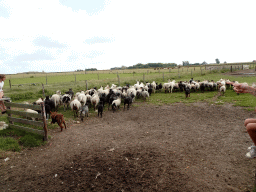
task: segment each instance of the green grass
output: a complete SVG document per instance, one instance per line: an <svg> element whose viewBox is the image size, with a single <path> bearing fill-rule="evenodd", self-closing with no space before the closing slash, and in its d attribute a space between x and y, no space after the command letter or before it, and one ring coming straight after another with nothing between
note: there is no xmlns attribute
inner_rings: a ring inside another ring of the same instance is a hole
<svg viewBox="0 0 256 192"><path fill-rule="evenodd" d="M4 89L5 95L11 98L12 102L21 103L24 101L31 103L43 96L42 87L41 83L44 83L45 96L55 94L58 89L63 93L67 91L71 87L75 93L76 92L87 89L86 88L85 80L87 80L88 88L104 86L114 84L118 84L118 80L116 71L112 72L99 73L99 80L96 72L84 74L85 73L76 73L76 79L74 73L66 73L66 75L62 75L58 74L50 76L47 76L47 86L46 83L46 75L30 74L25 78L11 78L11 84L20 84L42 82L35 86L29 85L9 87L9 83L7 80ZM167 70L163 70L159 73L158 71L145 69L146 70L131 70L128 72L122 71L118 71L121 86L128 84L132 85L139 81L151 82L155 81L159 83L164 83L168 81L168 79L179 81L189 80L192 76L196 80L212 80L217 81L222 78L225 79L230 79L231 81L246 82L250 85L254 82L256 82L255 77L247 77L227 76L222 73L230 70L225 69L208 71L204 70L201 71L199 67L190 67L192 68L175 69ZM238 95L232 90L227 90L225 96L221 96L217 91L212 92L206 91L205 93L197 92L192 92L190 98L185 98L185 94L180 92L168 93L165 94L163 90L161 93L152 94L148 102L155 105L161 105L177 103L184 103L188 105L195 102L207 102L211 104L221 105L225 103L231 103L237 106L241 106L248 110L253 111L256 106L256 101L255 97L249 94L242 94ZM35 147L44 144L42 137L43 136L16 129L7 129L0 132L0 142L4 143L10 142L5 148L0 146L0 150L16 150L14 142L18 143L20 147ZM80 120L74 117L73 112L69 109L64 112L62 105L58 112L63 114L67 123L67 121ZM50 124L50 120L48 120L48 129L60 129L57 124ZM0 121L8 122L7 115L0 115ZM91 107L89 110L89 116L97 116L97 114ZM134 103L132 107L139 107L138 103ZM30 125L25 125L28 127L43 129L39 127L34 127ZM141 99L136 99L136 102L145 102ZM106 105L104 111L108 110ZM11 138L11 140L6 140L7 138Z"/></svg>
<svg viewBox="0 0 256 192"><path fill-rule="evenodd" d="M43 136L41 135L35 134L18 129L6 128L8 129L1 130L0 133L0 150L5 150L18 151L22 148L17 148L16 145L23 147L27 147L27 148L39 146L45 144L45 143L43 140Z"/></svg>
<svg viewBox="0 0 256 192"><path fill-rule="evenodd" d="M9 137L0 137L0 150L7 151L15 151L13 152L20 151L21 149L21 148L18 142L18 141L13 138Z"/></svg>

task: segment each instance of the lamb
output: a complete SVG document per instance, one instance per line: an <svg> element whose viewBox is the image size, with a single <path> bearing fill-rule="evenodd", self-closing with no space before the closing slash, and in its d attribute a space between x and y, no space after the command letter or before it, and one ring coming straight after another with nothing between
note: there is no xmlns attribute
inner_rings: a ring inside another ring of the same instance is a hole
<svg viewBox="0 0 256 192"><path fill-rule="evenodd" d="M89 110L88 105L85 104L85 105L81 107L80 112L80 116L82 123L84 118L86 115L88 118Z"/></svg>
<svg viewBox="0 0 256 192"><path fill-rule="evenodd" d="M96 108L96 107L99 103L100 99L98 94L96 93L92 96L91 101L92 106L93 104L94 110L95 112Z"/></svg>
<svg viewBox="0 0 256 192"><path fill-rule="evenodd" d="M185 88L185 94L186 98L189 97L190 97L190 89L187 85Z"/></svg>
<svg viewBox="0 0 256 192"><path fill-rule="evenodd" d="M43 103L44 98L43 100L43 98L39 98L38 100L33 103L33 104L40 105L42 103Z"/></svg>
<svg viewBox="0 0 256 192"><path fill-rule="evenodd" d="M71 95L71 99L73 99L74 95L74 91L73 93L72 88L70 88L69 91L68 91L64 93Z"/></svg>
<svg viewBox="0 0 256 192"><path fill-rule="evenodd" d="M224 85L222 85L219 90L221 94L222 91L223 95L224 97L224 93L226 92L226 86Z"/></svg>
<svg viewBox="0 0 256 192"><path fill-rule="evenodd" d="M201 92L204 93L205 89L205 86L203 82L201 82L199 83Z"/></svg>
<svg viewBox="0 0 256 192"><path fill-rule="evenodd" d="M132 103L132 97L130 96L128 96L124 98L124 109L125 111L125 106L127 103L128 107L127 105L127 110L129 110L130 106Z"/></svg>
<svg viewBox="0 0 256 192"><path fill-rule="evenodd" d="M159 84L160 85L156 84L156 90L160 90L161 93L161 90L163 87L161 83Z"/></svg>
<svg viewBox="0 0 256 192"><path fill-rule="evenodd" d="M151 84L154 91L154 94L156 89L156 84L154 80L152 83L153 84Z"/></svg>
<svg viewBox="0 0 256 192"><path fill-rule="evenodd" d="M46 96L46 98L44 102L45 102L45 106L48 105L49 105L49 107L50 111L55 111L55 104L51 99L50 101L49 96ZM50 114L50 112L48 113Z"/></svg>
<svg viewBox="0 0 256 192"><path fill-rule="evenodd" d="M79 102L83 105L85 105L87 101L87 97L85 96L84 92L82 92L78 95L77 99L78 97Z"/></svg>
<svg viewBox="0 0 256 192"><path fill-rule="evenodd" d="M78 112L81 108L81 104L76 97L75 98L70 104L70 106L74 114L74 117L78 117Z"/></svg>
<svg viewBox="0 0 256 192"><path fill-rule="evenodd" d="M185 83L184 85L182 81L181 81L178 83L180 91L181 91L182 93L185 88Z"/></svg>
<svg viewBox="0 0 256 192"><path fill-rule="evenodd" d="M102 118L103 108L104 108L103 103L104 102L100 101L98 107L98 118L100 113L101 114L101 118Z"/></svg>
<svg viewBox="0 0 256 192"><path fill-rule="evenodd" d="M34 110L30 109L25 109L25 112L34 114L38 114L38 112ZM33 116L32 118L28 117L27 118L27 119L35 121L35 118Z"/></svg>
<svg viewBox="0 0 256 192"><path fill-rule="evenodd" d="M153 91L153 87L150 83L148 86L148 92L150 96L151 96L151 95Z"/></svg>
<svg viewBox="0 0 256 192"><path fill-rule="evenodd" d="M67 109L69 104L70 104L71 100L71 95L67 94L64 94L62 100L63 105L64 109L64 111L66 111L66 107Z"/></svg>
<svg viewBox="0 0 256 192"><path fill-rule="evenodd" d="M112 102L112 109L114 114L115 109L118 107L119 110L121 103L121 97L118 97L117 99Z"/></svg>
<svg viewBox="0 0 256 192"><path fill-rule="evenodd" d="M52 100L54 103L55 109L58 110L58 107L60 103L61 99L60 95L56 94L52 95L53 96L49 99Z"/></svg>
<svg viewBox="0 0 256 192"><path fill-rule="evenodd" d="M146 102L146 98L149 98L149 94L148 91L144 90L141 92L141 95Z"/></svg>

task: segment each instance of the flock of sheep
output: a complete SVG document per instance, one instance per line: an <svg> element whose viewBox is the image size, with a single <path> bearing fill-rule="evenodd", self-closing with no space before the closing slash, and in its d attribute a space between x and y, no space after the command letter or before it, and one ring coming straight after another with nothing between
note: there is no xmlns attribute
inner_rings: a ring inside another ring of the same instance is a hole
<svg viewBox="0 0 256 192"><path fill-rule="evenodd" d="M56 91L56 94L52 95L51 97L47 96L45 100L41 98L37 100L34 104L41 104L43 101L45 104L46 115L50 114L50 111L57 111L59 106L63 105L64 111L69 108L74 112L74 117L80 117L83 122L84 117L88 117L89 109L92 105L94 111L98 111L98 116L102 115L104 107L107 103L109 111L110 106L114 113L118 107L118 110L123 101L124 109L127 104L127 110L136 98L143 98L145 101L153 93L165 90L165 94L166 92L172 93L174 90L184 92L186 97L190 97L190 92L201 91L202 93L206 90L212 91L217 90L224 95L226 89L233 85L228 84L229 80L221 79L217 82L211 81L195 81L192 79L189 81L180 81L178 82L169 80L167 83L159 84L154 81L151 83L144 83L137 81L137 83L132 86L128 85L121 87L113 84L110 88L108 84L104 89L102 86L98 89L95 87L89 90L75 93L70 89L62 96L60 91Z"/></svg>

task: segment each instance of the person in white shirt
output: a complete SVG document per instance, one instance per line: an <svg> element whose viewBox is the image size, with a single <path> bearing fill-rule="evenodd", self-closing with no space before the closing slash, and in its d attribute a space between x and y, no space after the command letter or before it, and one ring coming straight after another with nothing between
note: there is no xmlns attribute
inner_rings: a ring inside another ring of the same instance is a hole
<svg viewBox="0 0 256 192"><path fill-rule="evenodd" d="M0 99L2 99L4 95L3 89L4 83L4 79L5 81L6 77L4 74L0 74ZM6 113L6 106L4 105L4 101L0 101L0 109L2 112L2 114Z"/></svg>

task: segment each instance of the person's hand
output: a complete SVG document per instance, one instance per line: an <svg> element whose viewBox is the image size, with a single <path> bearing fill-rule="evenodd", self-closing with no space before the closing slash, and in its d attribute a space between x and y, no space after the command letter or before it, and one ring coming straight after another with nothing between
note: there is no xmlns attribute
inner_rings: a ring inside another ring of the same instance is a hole
<svg viewBox="0 0 256 192"><path fill-rule="evenodd" d="M237 93L249 93L249 86L245 84L241 83L234 83L233 86L233 90Z"/></svg>

